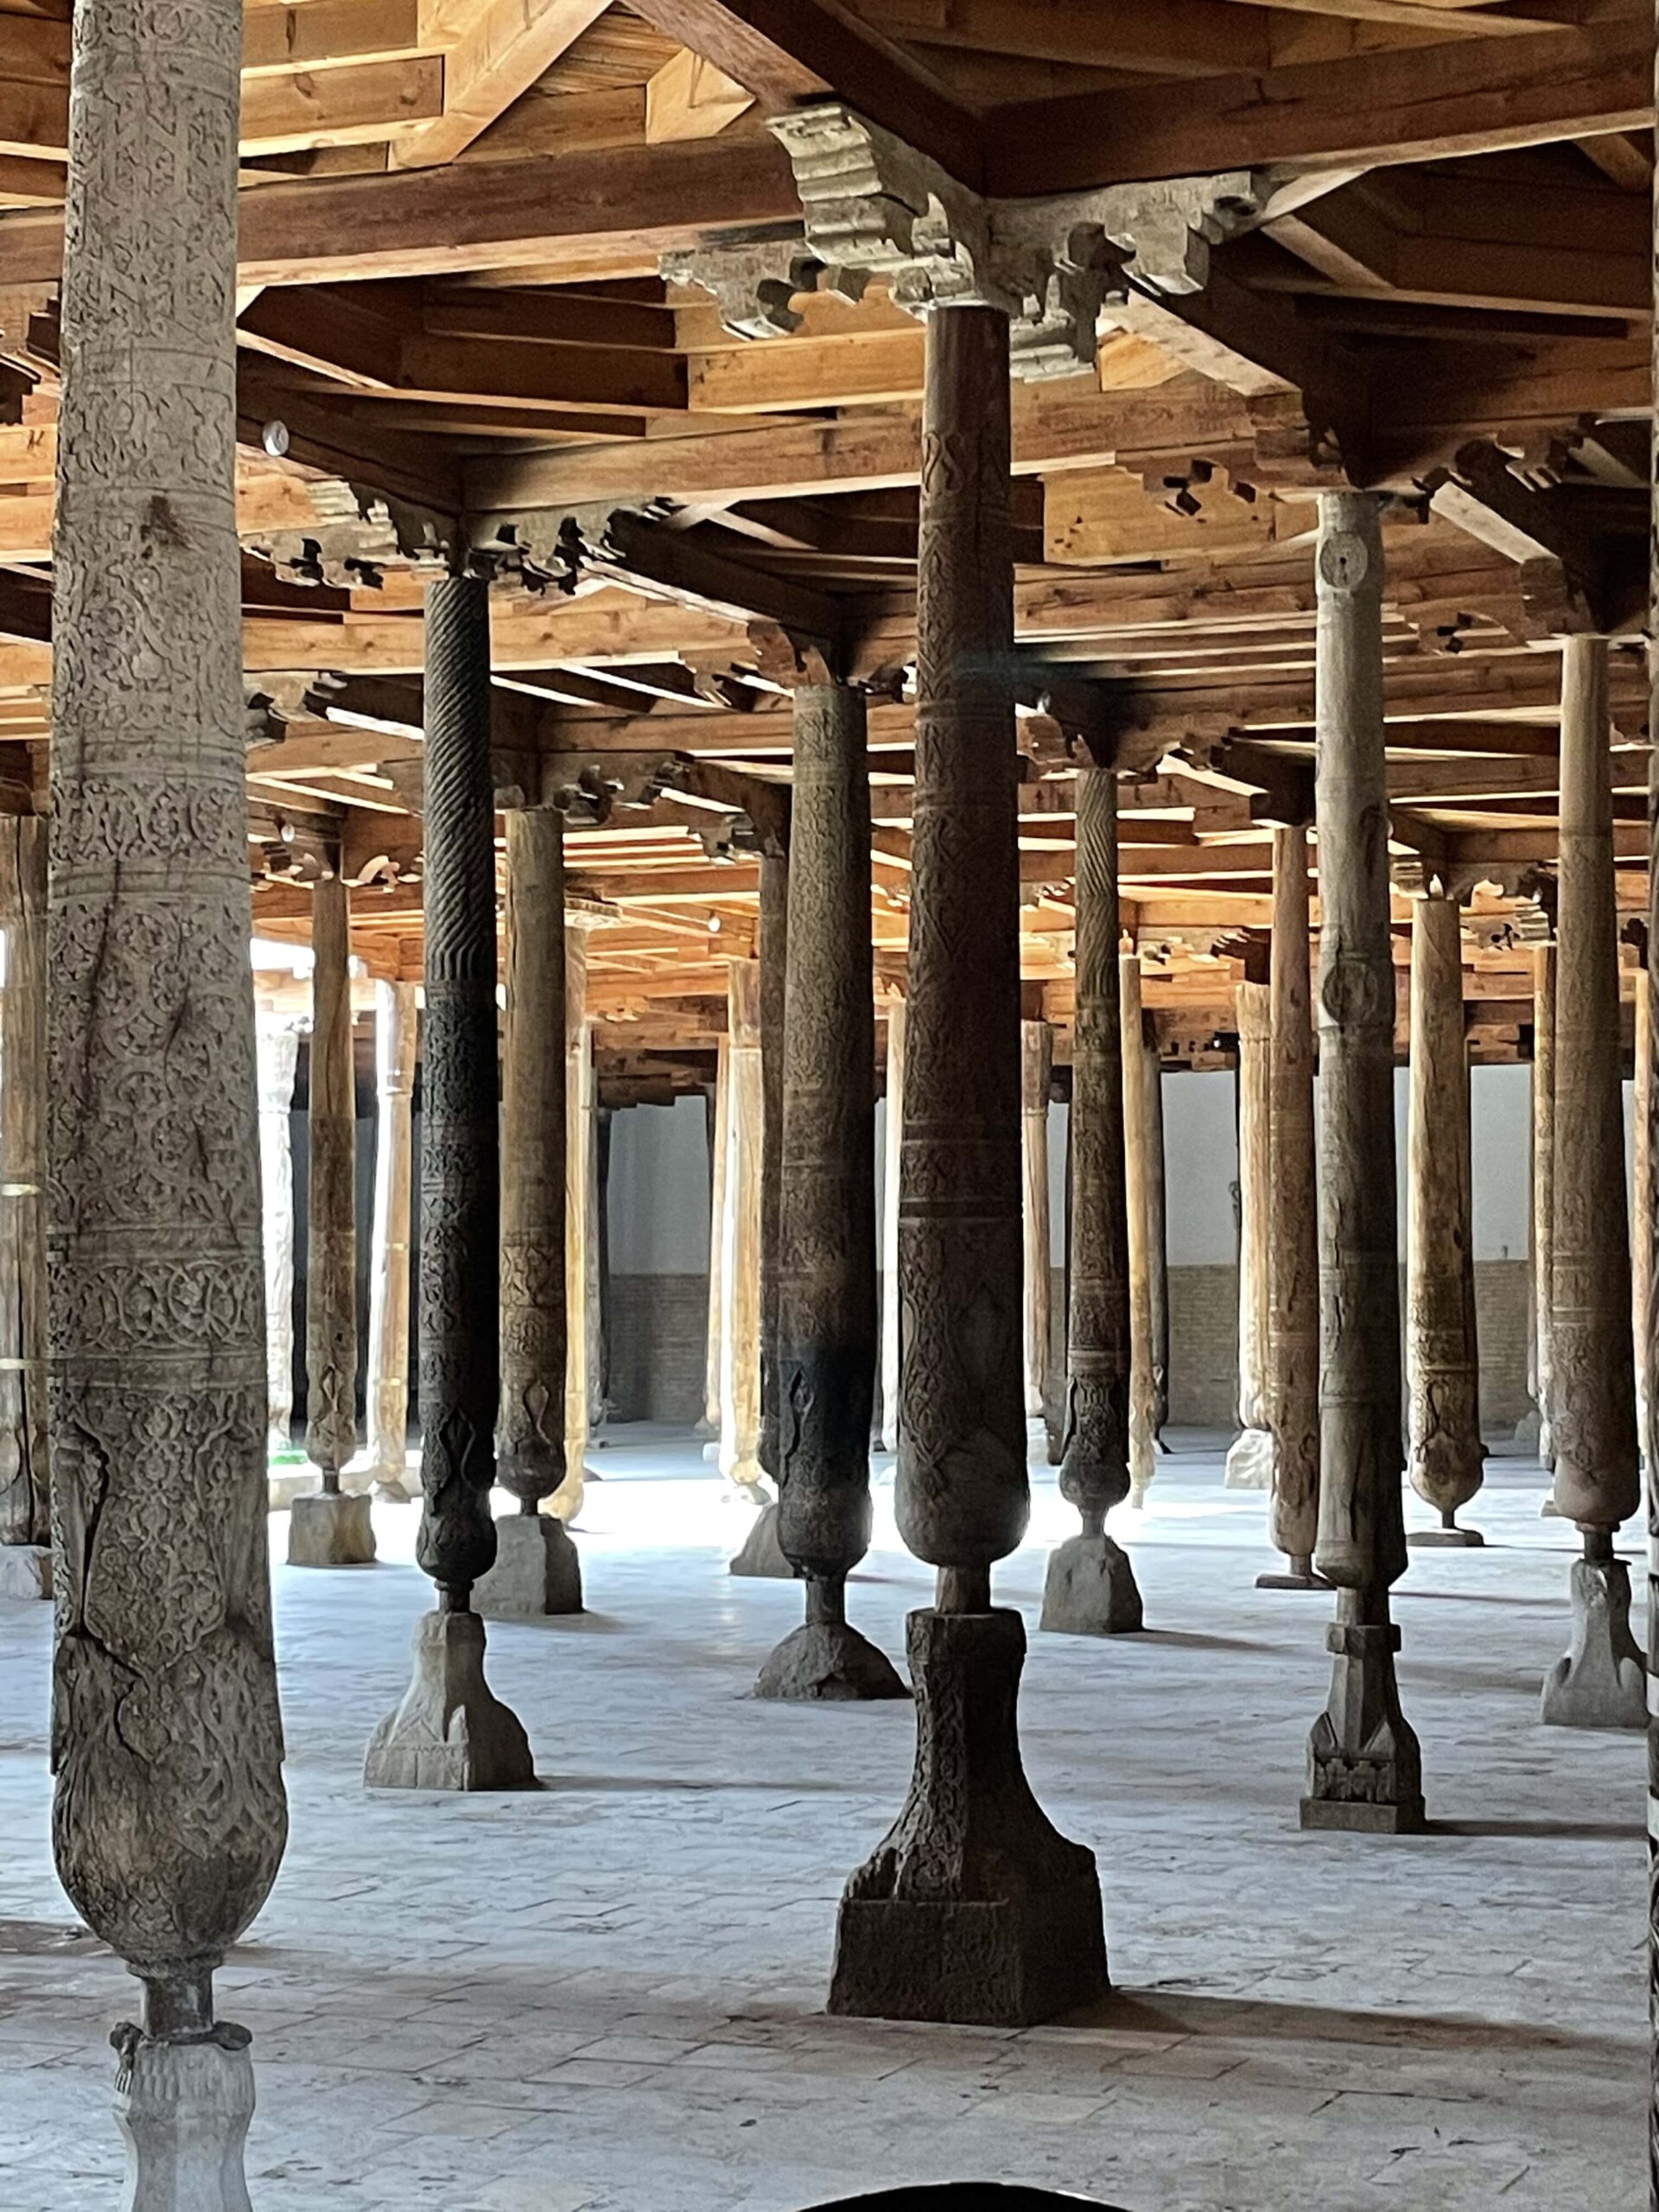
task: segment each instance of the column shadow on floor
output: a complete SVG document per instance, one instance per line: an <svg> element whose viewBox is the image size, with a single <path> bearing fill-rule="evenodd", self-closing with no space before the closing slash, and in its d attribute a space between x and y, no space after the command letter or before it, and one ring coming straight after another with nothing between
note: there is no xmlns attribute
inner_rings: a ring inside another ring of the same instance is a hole
<svg viewBox="0 0 1659 2212"><path fill-rule="evenodd" d="M1567 2050L1623 2063L1643 2048L1635 2035L1627 2042L1599 2034L1578 2034L1549 2025L1497 2021L1471 2015L1427 2015L1394 2010L1372 2011L1243 1996L1225 1997L1127 1989L1116 1991L1097 2004L1065 2016L1057 2027L1225 2037L1229 2039L1411 2045L1416 2050Z"/></svg>

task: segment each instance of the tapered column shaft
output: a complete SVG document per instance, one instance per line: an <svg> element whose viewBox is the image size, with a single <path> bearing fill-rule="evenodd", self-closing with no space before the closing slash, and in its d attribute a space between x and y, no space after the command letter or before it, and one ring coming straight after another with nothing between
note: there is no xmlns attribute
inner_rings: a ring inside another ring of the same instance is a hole
<svg viewBox="0 0 1659 2212"><path fill-rule="evenodd" d="M416 1554L450 1611L467 1611L472 1585L493 1564L497 1545L488 1496L495 1477L494 1432L499 1394L499 1157L493 798L490 764L490 623L487 585L477 577L454 575L434 582L427 589L424 772L426 848L420 1379L424 1505Z"/></svg>
<svg viewBox="0 0 1659 2212"><path fill-rule="evenodd" d="M563 1521L574 1520L583 1501L596 1362L594 1322L596 1303L594 1255L596 1097L592 1027L587 1014L587 946L585 929L567 925L563 933L564 1135L563 1158L565 1319L563 1414L563 1474L556 1494L555 1512Z"/></svg>
<svg viewBox="0 0 1659 2212"><path fill-rule="evenodd" d="M382 980L376 984L377 1138L372 1235L371 1299L367 1391L370 1455L375 1479L389 1488L401 1487L407 1460L412 1171L412 1100L416 1060L417 1020L416 985Z"/></svg>
<svg viewBox="0 0 1659 2212"><path fill-rule="evenodd" d="M1126 1181L1123 1034L1120 1007L1116 785L1111 771L1084 765L1078 771L1076 986L1071 1117L1071 1230L1065 1440L1059 1482L1063 1495L1079 1510L1085 1535L1102 1535L1106 1513L1129 1493L1129 1410L1132 1353L1129 1231Z"/></svg>
<svg viewBox="0 0 1659 2212"><path fill-rule="evenodd" d="M718 1041L715 1080L710 1107L710 1209L709 1287L705 1354L704 1424L709 1434L718 1437L721 1422L721 1379L724 1314L723 1274L727 1169L729 1139L729 1041L724 1035Z"/></svg>
<svg viewBox="0 0 1659 2212"><path fill-rule="evenodd" d="M293 1408L296 1336L293 1314L296 1230L294 1181L292 1118L299 1045L298 1031L287 1021L260 1016L257 1031L257 1076L267 1353L268 1447L272 1452L289 1450Z"/></svg>
<svg viewBox="0 0 1659 2212"><path fill-rule="evenodd" d="M339 1491L339 1471L353 1456L356 1444L357 1313L356 1310L355 1084L353 1055L348 893L344 880L337 875L321 879L313 888L312 1025L308 1091L308 1254L306 1292L307 1405L306 1447L327 1493Z"/></svg>
<svg viewBox="0 0 1659 2212"><path fill-rule="evenodd" d="M1637 970L1634 1009L1630 1254L1632 1282L1632 1321L1639 1456L1646 1460L1649 1419L1646 1388L1646 1347L1649 1325L1651 1268L1647 1226L1653 1209L1654 1157L1651 1141L1653 1059L1646 962Z"/></svg>
<svg viewBox="0 0 1659 2212"><path fill-rule="evenodd" d="M1131 1352L1128 1443L1131 1496L1136 1504L1141 1503L1154 1471L1154 1398L1150 1255L1150 1154L1145 1085L1124 1081L1125 1175ZM1124 1070L1134 1068L1143 1048L1144 1033L1139 955L1132 951L1120 955L1121 1054Z"/></svg>
<svg viewBox="0 0 1659 2212"><path fill-rule="evenodd" d="M1553 1294L1554 1226L1556 947L1552 943L1534 950L1534 1038L1531 1077L1531 1269L1535 1389L1535 1399L1540 1418L1540 1457L1552 1468L1554 1459L1553 1421L1554 1342Z"/></svg>
<svg viewBox="0 0 1659 2212"><path fill-rule="evenodd" d="M528 1514L557 1488L565 1473L566 1246L566 969L562 816L551 807L512 810L506 815L506 1008L502 1111L501 1399L497 1433L499 1479Z"/></svg>
<svg viewBox="0 0 1659 2212"><path fill-rule="evenodd" d="M1407 1335L1410 1481L1419 1495L1440 1512L1446 1528L1481 1485L1484 1452L1479 1432L1479 1375L1474 1286L1469 1068L1465 1025L1459 912L1455 900L1427 894L1413 901Z"/></svg>
<svg viewBox="0 0 1659 2212"><path fill-rule="evenodd" d="M760 1012L763 1108L762 1128L760 1255L761 1299L761 1423L758 1456L764 1471L776 1481L779 1466L779 1333L785 1014L791 860L787 851L766 851L760 859L757 950L760 970Z"/></svg>
<svg viewBox="0 0 1659 2212"><path fill-rule="evenodd" d="M1306 1567L1317 1541L1319 1484L1319 1224L1316 1188L1313 1040L1311 996L1307 837L1304 827L1276 829L1274 843L1274 913L1271 961L1273 1071L1270 1120L1270 1192L1268 1348L1269 1405L1274 1439L1274 1472L1268 1523L1272 1541L1296 1566Z"/></svg>
<svg viewBox="0 0 1659 2212"><path fill-rule="evenodd" d="M1610 783L1606 643L1602 639L1571 638L1564 643L1560 769L1561 809L1554 1079L1556 1128L1573 1135L1556 1147L1554 1174L1552 1281L1554 1498L1561 1513L1589 1531L1614 1529L1637 1509L1638 1494L1621 1078L1617 937Z"/></svg>
<svg viewBox="0 0 1659 2212"><path fill-rule="evenodd" d="M881 1243L881 1441L884 1450L896 1452L899 1431L900 1357L900 1316L899 1240L906 1024L906 1001L897 997L887 1001L886 1082L882 1171L884 1179Z"/></svg>
<svg viewBox="0 0 1659 2212"><path fill-rule="evenodd" d="M1148 1289L1150 1313L1153 1404L1151 1419L1154 1443L1168 1423L1171 1380L1171 1332L1167 1243L1167 1205L1162 1056L1156 1033L1147 1033L1143 1039L1142 1070L1145 1085Z"/></svg>
<svg viewBox="0 0 1659 2212"><path fill-rule="evenodd" d="M57 1869L78 1911L146 1981L142 2059L148 2083L155 2045L212 2023L211 1971L262 1905L286 1836L266 1541L265 1375L245 801L239 555L235 524L235 185L239 91L240 0L103 0L77 11L71 93L55 550L52 786L48 1248L57 1609L53 1724Z"/></svg>
<svg viewBox="0 0 1659 2212"><path fill-rule="evenodd" d="M752 1490L760 1483L760 1344L763 1316L760 1262L764 1091L761 1062L759 963L734 960L729 970L728 1012L728 1097L721 1262L721 1399L720 1466L730 1479Z"/></svg>
<svg viewBox="0 0 1659 2212"><path fill-rule="evenodd" d="M0 990L0 1544L45 1546L50 1535L47 1414L47 1262L45 1233L45 1147L47 1099L46 963L48 827L41 817L12 817L0 823L0 924L4 929L4 980Z"/></svg>
<svg viewBox="0 0 1659 2212"><path fill-rule="evenodd" d="M1021 1022L1021 1082L1024 1277L1025 1407L1028 1422L1043 1420L1051 1362L1052 1294L1048 1129L1048 1108L1052 1063L1052 1033L1046 1021Z"/></svg>
<svg viewBox="0 0 1659 2212"><path fill-rule="evenodd" d="M1274 1478L1268 1395L1269 1280L1271 1213L1269 1192L1272 1088L1272 1026L1270 983L1246 981L1235 988L1235 1014L1237 1033L1237 1140L1239 1208L1238 1436L1228 1455L1227 1486L1269 1490Z"/></svg>

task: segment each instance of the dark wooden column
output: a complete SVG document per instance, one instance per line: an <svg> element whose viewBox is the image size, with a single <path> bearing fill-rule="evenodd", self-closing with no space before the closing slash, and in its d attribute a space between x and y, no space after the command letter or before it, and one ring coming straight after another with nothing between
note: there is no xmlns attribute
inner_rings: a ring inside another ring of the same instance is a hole
<svg viewBox="0 0 1659 2212"><path fill-rule="evenodd" d="M1555 1457L1552 1417L1554 1357L1553 1304L1555 1097L1554 1053L1557 954L1554 943L1534 948L1534 1009L1530 1112L1531 1143L1531 1265L1534 1402L1536 1408L1538 1456L1546 1468L1553 1470Z"/></svg>
<svg viewBox="0 0 1659 2212"><path fill-rule="evenodd" d="M566 1260L567 1090L563 821L556 808L513 809L505 814L505 1016L501 1128L500 1398L496 1435L499 1481L518 1501L519 1511L496 1522L497 1561L474 1589L474 1605L486 1618L535 1618L582 1611L580 1560L561 1518L539 1508L559 1489L566 1472L567 1290Z"/></svg>
<svg viewBox="0 0 1659 2212"><path fill-rule="evenodd" d="M1269 1185L1268 1370L1268 1408L1274 1438L1274 1478L1268 1514L1270 1540L1287 1557L1286 1570L1258 1577L1258 1587L1329 1587L1313 1568L1319 1499L1319 1292L1307 836L1304 825L1276 829L1274 839L1274 909L1270 966L1272 1071L1269 1125Z"/></svg>
<svg viewBox="0 0 1659 2212"><path fill-rule="evenodd" d="M267 1550L265 1377L235 464L235 234L241 0L101 0L76 22L70 102L54 569L48 1225L56 1625L52 1721L56 1866L74 1909L140 1979L141 2021L120 2030L117 2113L129 2142L130 2202L245 2203L241 2148L254 2098L246 2036L214 2020L213 1974L266 1899L287 1834Z"/></svg>
<svg viewBox="0 0 1659 2212"><path fill-rule="evenodd" d="M419 1360L423 1507L416 1555L438 1587L438 1607L416 1625L414 1677L401 1706L381 1723L368 1749L365 1780L372 1786L467 1790L531 1787L535 1780L527 1738L516 1716L492 1694L484 1678L485 1624L470 1605L473 1588L495 1562L496 1536L490 1503L499 1389L499 1157L496 990L497 957L488 585L480 577L452 575L429 586L426 606L424 791L424 988Z"/></svg>
<svg viewBox="0 0 1659 2212"><path fill-rule="evenodd" d="M764 844L760 863L760 890L756 949L760 969L760 1019L762 1094L760 1265L761 1337L760 1355L760 1426L758 1457L763 1471L776 1484L779 1478L779 1347L783 1134L785 1052L786 988L791 887L791 854L787 842L774 839Z"/></svg>
<svg viewBox="0 0 1659 2212"><path fill-rule="evenodd" d="M1389 1592L1407 1565L1402 1503L1401 1348L1393 1090L1395 994L1391 948L1382 640L1383 563L1377 499L1370 493L1322 494L1317 556L1316 800L1322 916L1319 997L1322 1104L1319 1162L1322 1316L1321 1479L1317 1567L1338 1587L1338 1619L1327 1634L1334 1664L1329 1705L1313 1730L1302 1826L1397 1832L1421 1829L1424 1816L1419 1745L1399 1707Z"/></svg>
<svg viewBox="0 0 1659 2212"><path fill-rule="evenodd" d="M1101 1904L1092 1853L1058 1835L1031 1795L1020 1763L1015 1708L1026 1637L1018 1611L991 1607L991 1567L1019 1544L1029 1516L1022 1390L1018 887L1013 699L1008 319L996 308L954 304L930 315L922 446L913 871L899 1249L904 1344L896 1513L906 1543L939 1571L937 1605L910 1616L907 1643L918 1710L918 1757L909 1799L887 1837L848 1883L841 1910L830 2010L893 2017L1020 2023L1071 2009L1100 1993L1106 1979Z"/></svg>
<svg viewBox="0 0 1659 2212"><path fill-rule="evenodd" d="M1459 1527L1455 1515L1480 1489L1485 1453L1479 1430L1479 1375L1473 1262L1471 1106L1458 901L1432 893L1413 899L1408 1168L1407 1364L1408 1391L1408 1473L1413 1487L1442 1517L1439 1529L1412 1531L1413 1545L1479 1545L1479 1533Z"/></svg>
<svg viewBox="0 0 1659 2212"><path fill-rule="evenodd" d="M0 992L0 1595L33 1597L51 1595L46 1368L47 1337L47 1265L45 1234L45 1142L47 1101L46 964L48 823L41 817L11 817L0 823L0 925L4 931L5 969Z"/></svg>
<svg viewBox="0 0 1659 2212"><path fill-rule="evenodd" d="M1166 1168L1161 1051L1153 1022L1146 1021L1142 1058L1145 1088L1147 1245L1152 1373L1151 1424L1154 1447L1163 1450L1162 1433L1169 1420L1171 1338L1168 1270Z"/></svg>
<svg viewBox="0 0 1659 2212"><path fill-rule="evenodd" d="M1060 1632L1109 1634L1136 1630L1143 1625L1141 1601L1128 1554L1105 1532L1105 1516L1128 1497L1131 1333L1124 1122L1124 1083L1146 1080L1140 1057L1126 1069L1121 1029L1116 779L1109 767L1081 766L1077 775L1076 987L1070 1133L1071 1233L1060 1491L1079 1511L1083 1530L1050 1554L1040 1625Z"/></svg>
<svg viewBox="0 0 1659 2212"><path fill-rule="evenodd" d="M1629 1628L1629 1568L1613 1554L1613 1533L1640 1503L1633 1363L1610 765L1606 640L1573 636L1563 641L1554 1120L1563 1141L1555 1147L1553 1187L1551 1422L1555 1452L1554 1498L1560 1513L1580 1528L1584 1554L1571 1569L1573 1627L1570 1650L1547 1674L1541 1711L1546 1723L1590 1727L1646 1727L1644 1662Z"/></svg>
<svg viewBox="0 0 1659 2212"><path fill-rule="evenodd" d="M375 1546L368 1494L343 1495L339 1475L356 1450L357 1307L356 1303L356 1113L350 977L349 893L338 874L318 880L312 892L313 974L308 1112L308 1231L306 1288L307 1454L320 1477L318 1491L292 1500L288 1563L310 1568L372 1563Z"/></svg>
<svg viewBox="0 0 1659 2212"><path fill-rule="evenodd" d="M845 1621L845 1578L868 1549L871 1522L868 1468L877 1351L874 1154L874 1016L869 937L871 881L869 796L864 695L853 690L825 683L797 689L794 709L793 794L778 1223L775 1384L779 1540L787 1561L806 1581L806 1621L770 1654L756 1685L762 1697L867 1700L906 1694L886 1656Z"/></svg>

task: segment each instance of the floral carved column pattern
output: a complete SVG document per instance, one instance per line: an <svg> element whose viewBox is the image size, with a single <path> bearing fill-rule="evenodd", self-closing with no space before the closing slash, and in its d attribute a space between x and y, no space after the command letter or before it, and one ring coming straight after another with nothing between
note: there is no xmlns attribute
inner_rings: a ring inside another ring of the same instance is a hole
<svg viewBox="0 0 1659 2212"><path fill-rule="evenodd" d="M372 1218L367 1403L371 1469L379 1494L397 1503L406 1499L412 1172L412 1100L418 1046L415 985L381 980L376 983L377 1137Z"/></svg>
<svg viewBox="0 0 1659 2212"><path fill-rule="evenodd" d="M1124 1122L1125 1080L1144 1080L1141 1055L1125 1067L1120 1005L1116 800L1114 772L1109 767L1084 765L1077 775L1076 988L1070 1129L1071 1238L1060 1490L1080 1515L1083 1530L1050 1554L1040 1625L1061 1632L1113 1635L1143 1626L1141 1601L1128 1556L1105 1531L1106 1515L1128 1497L1131 1332Z"/></svg>
<svg viewBox="0 0 1659 2212"><path fill-rule="evenodd" d="M1048 2018L1097 1995L1106 1981L1100 1894L1092 1854L1055 1832L1028 1789L1020 1761L1015 1708L1026 1637L1018 1611L991 1606L991 1567L1020 1543L1028 1516L1021 1364L1018 907L1009 481L1009 323L997 306L937 306L929 317L922 447L913 862L906 1105L899 1255L905 1345L896 1513L906 1544L939 1571L936 1605L910 1615L907 1643L918 1707L918 1754L909 1798L887 1836L846 1885L829 2007L838 2013L1014 2023Z"/></svg>
<svg viewBox="0 0 1659 2212"><path fill-rule="evenodd" d="M233 0L90 0L73 23L55 549L49 976L49 1382L57 1607L52 1723L56 1865L74 1907L141 1980L140 2021L120 2030L117 2115L128 2139L135 2203L163 2189L213 2212L245 2204L241 2150L254 2095L246 2031L214 2018L213 1971L265 1901L285 1845L282 1735L271 1640L265 1496L265 1378L234 454L235 189L241 6Z"/></svg>
<svg viewBox="0 0 1659 2212"><path fill-rule="evenodd" d="M1131 1356L1128 1408L1128 1446L1131 1504L1141 1506L1155 1467L1155 1383L1154 1368L1150 1181L1152 1167L1149 1120L1145 1085L1126 1082L1122 1084ZM1122 1062L1125 1070L1134 1067L1146 1044L1139 953L1127 950L1118 957Z"/></svg>
<svg viewBox="0 0 1659 2212"><path fill-rule="evenodd" d="M1411 1544L1479 1545L1479 1534L1459 1527L1455 1513L1479 1491L1485 1453L1479 1430L1479 1375L1474 1284L1470 1082L1464 1010L1460 921L1457 901L1432 893L1413 899L1407 1307L1407 1366L1408 1393L1408 1473L1413 1487L1442 1517L1440 1529L1412 1532Z"/></svg>
<svg viewBox="0 0 1659 2212"><path fill-rule="evenodd" d="M887 1659L845 1620L845 1578L868 1549L871 1522L868 1467L877 1347L874 1149L874 1030L869 931L871 876L868 766L863 694L829 683L800 686L795 692L790 906L783 1046L777 1312L778 1535L783 1554L805 1582L805 1622L769 1655L756 1685L760 1696L801 1699L878 1699L906 1694Z"/></svg>
<svg viewBox="0 0 1659 2212"><path fill-rule="evenodd" d="M523 1726L490 1690L484 1677L485 1624L470 1605L473 1589L494 1563L497 1540L490 1505L499 1389L499 1164L496 980L497 959L488 587L481 578L457 574L428 586L425 621L423 1113L421 1176L420 1384L423 1507L416 1555L438 1587L438 1607L416 1624L413 1679L401 1705L380 1724L369 1746L364 1778L371 1786L474 1790L532 1786L533 1767Z"/></svg>
<svg viewBox="0 0 1659 2212"><path fill-rule="evenodd" d="M356 1304L356 1125L347 887L337 874L320 880L313 888L312 1023L308 1109L308 1158L306 1306L307 1397L306 1447L320 1478L317 1491L296 1497L291 1505L289 1564L315 1568L372 1563L375 1549L369 1497L341 1493L340 1473L356 1449L357 1308Z"/></svg>
<svg viewBox="0 0 1659 2212"><path fill-rule="evenodd" d="M5 968L0 995L0 1594L32 1597L51 1595L47 1405L47 1263L45 1238L47 823L41 817L11 817L0 824L0 925L4 930Z"/></svg>
<svg viewBox="0 0 1659 2212"><path fill-rule="evenodd" d="M500 1402L497 1422L498 1480L518 1501L519 1512L497 1521L497 1561L474 1590L474 1607L486 1618L535 1618L582 1611L580 1567L575 1546L559 1516L540 1510L565 1478L567 1339L566 1280L566 963L563 816L550 805L505 813L505 1021L501 1131Z"/></svg>
<svg viewBox="0 0 1659 2212"><path fill-rule="evenodd" d="M1570 636L1563 642L1560 753L1560 831L1554 1071L1554 1126L1572 1137L1554 1149L1551 1298L1553 1370L1549 1408L1554 1448L1554 1503L1582 1532L1583 1555L1571 1569L1573 1624L1569 1652L1546 1675L1541 1711L1545 1723L1591 1727L1645 1727L1647 1720L1644 1663L1629 1627L1629 1568L1613 1554L1613 1535L1640 1503L1633 1366L1629 1240L1624 1173L1618 951L1610 771L1606 640Z"/></svg>
<svg viewBox="0 0 1659 2212"><path fill-rule="evenodd" d="M1258 1577L1258 1587L1328 1587L1313 1569L1319 1497L1319 1290L1307 836L1304 825L1274 831L1274 906L1271 955L1272 1088L1270 1099L1268 1370L1274 1443L1274 1482L1268 1516L1271 1541L1287 1557L1286 1569Z"/></svg>
<svg viewBox="0 0 1659 2212"><path fill-rule="evenodd" d="M1268 1365L1272 1067L1271 984L1247 980L1236 987L1235 1002L1238 1041L1237 1077L1238 1095L1237 1131L1240 1198L1238 1407L1241 1431L1228 1452L1224 1482L1228 1488L1271 1491L1274 1478Z"/></svg>
<svg viewBox="0 0 1659 2212"><path fill-rule="evenodd" d="M1317 1567L1338 1589L1337 1620L1327 1633L1334 1665L1329 1703L1312 1731L1302 1826L1399 1833L1420 1830L1424 1818L1419 1745L1399 1706L1389 1592L1407 1565L1402 1503L1401 1355L1393 1092L1395 989L1391 952L1382 642L1382 550L1376 497L1346 493L1322 494L1317 554L1316 804L1322 912L1319 995L1322 1104L1319 1161L1322 1314L1321 1474Z"/></svg>

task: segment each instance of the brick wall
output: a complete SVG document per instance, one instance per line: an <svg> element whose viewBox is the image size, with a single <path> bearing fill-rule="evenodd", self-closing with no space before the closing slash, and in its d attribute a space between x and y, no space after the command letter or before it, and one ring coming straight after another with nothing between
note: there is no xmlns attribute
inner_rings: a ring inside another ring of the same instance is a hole
<svg viewBox="0 0 1659 2212"><path fill-rule="evenodd" d="M702 1417L706 1357L708 1288L705 1274L612 1275L609 1287L610 1395L615 1419L648 1420L690 1424Z"/></svg>

